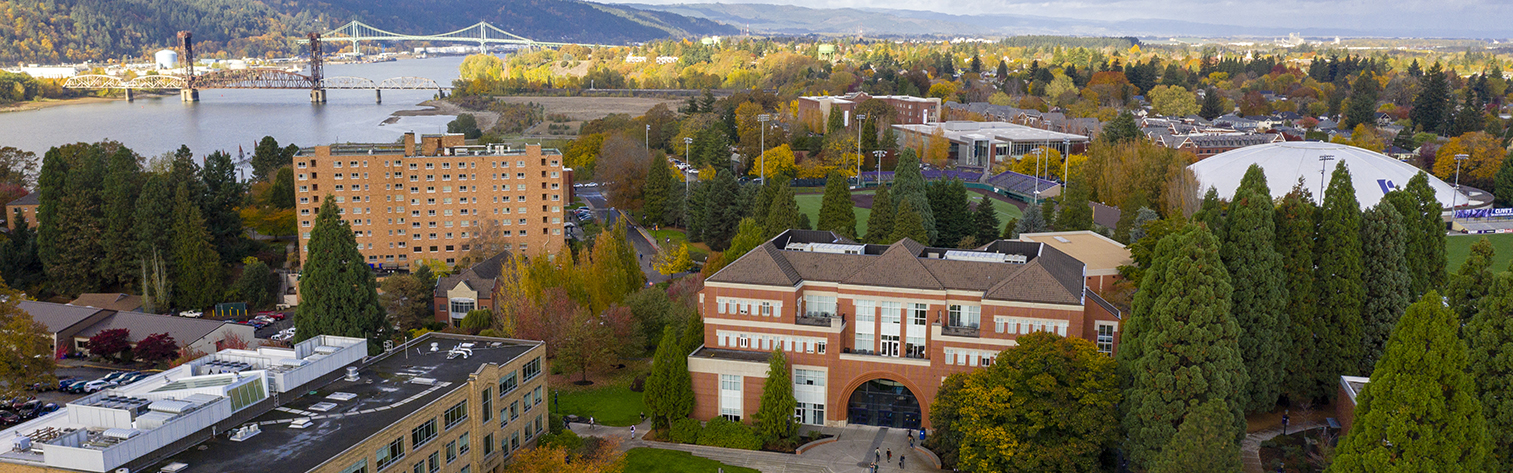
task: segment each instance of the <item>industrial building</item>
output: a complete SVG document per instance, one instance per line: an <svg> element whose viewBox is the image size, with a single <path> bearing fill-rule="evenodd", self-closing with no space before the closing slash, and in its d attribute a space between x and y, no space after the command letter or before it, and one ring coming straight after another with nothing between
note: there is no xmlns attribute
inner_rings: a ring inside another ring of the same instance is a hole
<svg viewBox="0 0 1513 473"><path fill-rule="evenodd" d="M1002 350L1015 346L1018 335L1044 331L1093 341L1101 352L1112 355L1117 349L1122 314L1094 291L1117 278L1116 266L1130 263L1128 250L1117 242L1086 232L1024 235L1024 241L997 240L976 249L931 248L908 239L889 245L859 244L827 231L788 230L749 252L707 279L698 301L705 328L704 343L688 359L696 397L694 417L703 421L720 415L736 421L757 412L771 352L783 349L792 370L798 418L802 424L834 426L857 424L909 428L930 428L927 410L945 377L989 365Z"/></svg>
<svg viewBox="0 0 1513 473"><path fill-rule="evenodd" d="M174 473L283 471L345 473L391 471L489 472L498 470L514 451L530 446L547 428L546 379L541 375L544 344L536 342L432 333L369 358L367 340L320 335L289 348L263 347L251 350L223 350L122 387L110 388L72 402L59 411L0 432L0 444L10 448L0 455L0 471L39 472L161 471Z"/></svg>
<svg viewBox="0 0 1513 473"><path fill-rule="evenodd" d="M367 263L372 267L407 268L417 261L435 260L453 264L471 249L473 240L492 225L504 242L501 249L520 255L555 254L564 246L564 207L572 201L572 170L564 166L561 152L531 144L522 149L501 145L466 145L462 134L419 135L407 132L401 144L388 143L332 145L301 149L294 159L301 259L307 251L313 224L324 198L334 199L344 220L349 223Z"/></svg>

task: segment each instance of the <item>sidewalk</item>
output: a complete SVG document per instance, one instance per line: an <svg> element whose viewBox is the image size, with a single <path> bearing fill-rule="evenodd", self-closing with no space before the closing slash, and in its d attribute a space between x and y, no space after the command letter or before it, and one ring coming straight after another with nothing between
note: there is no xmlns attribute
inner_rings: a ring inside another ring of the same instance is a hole
<svg viewBox="0 0 1513 473"><path fill-rule="evenodd" d="M1278 426L1250 433L1241 441L1241 452L1244 473L1265 473L1265 465L1262 465L1259 455L1259 449L1262 443L1282 434L1282 428ZM1291 425L1286 428L1289 434L1311 429L1325 427L1324 423L1313 421L1307 421L1297 425Z"/></svg>
<svg viewBox="0 0 1513 473"><path fill-rule="evenodd" d="M888 462L885 455L878 472L940 472L929 463L908 450L908 441L905 430L863 426L818 429L836 437L836 441L815 447L802 455L725 448L642 440L641 436L651 428L649 420L636 426L635 438L631 440L630 427L591 426L574 422L570 429L581 436L617 436L622 440L621 449L643 447L684 451L730 465L753 468L765 473L858 473L866 471L874 457L874 449L893 450L893 462ZM899 455L907 456L904 469L898 466Z"/></svg>

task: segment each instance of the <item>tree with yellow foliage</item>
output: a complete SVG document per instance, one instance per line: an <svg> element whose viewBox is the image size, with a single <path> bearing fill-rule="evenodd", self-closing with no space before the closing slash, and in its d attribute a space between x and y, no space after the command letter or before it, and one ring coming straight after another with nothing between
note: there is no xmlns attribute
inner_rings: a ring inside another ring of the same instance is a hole
<svg viewBox="0 0 1513 473"><path fill-rule="evenodd" d="M1369 150L1380 153L1385 149L1385 142L1375 128L1364 123L1360 123L1354 127L1349 144L1353 146Z"/></svg>
<svg viewBox="0 0 1513 473"><path fill-rule="evenodd" d="M949 157L949 153L950 141L946 138L943 128L936 127L929 137L920 146L919 152L923 162L938 168L946 166Z"/></svg>
<svg viewBox="0 0 1513 473"><path fill-rule="evenodd" d="M462 80L469 81L489 80L498 81L502 79L504 72L504 62L499 57L487 54L474 54L466 57L459 67L459 73Z"/></svg>
<svg viewBox="0 0 1513 473"><path fill-rule="evenodd" d="M659 252L653 265L658 272L665 275L671 275L687 271L693 267L687 243L681 243L675 247L665 247Z"/></svg>
<svg viewBox="0 0 1513 473"><path fill-rule="evenodd" d="M1013 167L1013 171L1026 175L1048 177L1053 177L1061 173L1063 161L1062 154L1057 150L1050 148L1038 148L1022 156ZM1040 153L1037 164L1037 152Z"/></svg>
<svg viewBox="0 0 1513 473"><path fill-rule="evenodd" d="M759 159L753 162L748 174L760 177L772 177L788 175L798 175L795 155L788 143L767 150Z"/></svg>
<svg viewBox="0 0 1513 473"><path fill-rule="evenodd" d="M1494 177L1501 165L1506 152L1497 137L1481 132L1471 132L1451 139L1437 151L1433 174L1443 180L1453 182L1456 174L1457 164L1454 158L1458 154L1467 154L1470 158L1461 163L1459 180L1462 184L1482 189L1488 189L1493 183Z"/></svg>

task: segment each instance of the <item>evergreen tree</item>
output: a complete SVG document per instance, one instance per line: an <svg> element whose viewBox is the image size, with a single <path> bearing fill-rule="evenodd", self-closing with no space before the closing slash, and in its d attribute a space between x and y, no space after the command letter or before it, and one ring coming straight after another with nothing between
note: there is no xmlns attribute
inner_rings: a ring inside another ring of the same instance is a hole
<svg viewBox="0 0 1513 473"><path fill-rule="evenodd" d="M1483 471L1489 456L1490 438L1480 401L1477 397L1475 381L1468 372L1468 352L1466 343L1458 338L1460 320L1443 306L1437 293L1432 291L1409 307L1393 332L1385 352L1357 400L1354 422L1347 436L1340 442L1334 462L1327 471L1334 473L1400 471Z"/></svg>
<svg viewBox="0 0 1513 473"><path fill-rule="evenodd" d="M1410 302L1411 281L1405 256L1405 234L1400 217L1394 207L1388 203L1380 203L1363 212L1362 219L1363 283L1365 290L1365 300L1362 313L1363 327L1362 362L1358 370L1361 374L1371 371L1382 353L1393 328Z"/></svg>
<svg viewBox="0 0 1513 473"><path fill-rule="evenodd" d="M1207 225L1211 232L1223 239L1225 224L1225 203L1218 198L1217 191L1214 187L1210 187L1206 192L1201 204L1200 208L1192 217L1195 222L1199 222Z"/></svg>
<svg viewBox="0 0 1513 473"><path fill-rule="evenodd" d="M1375 74L1363 71L1351 85L1351 91L1348 105L1341 121L1341 129L1353 129L1359 124L1374 125L1380 87Z"/></svg>
<svg viewBox="0 0 1513 473"><path fill-rule="evenodd" d="M1275 212L1275 249L1281 256L1288 298L1284 312L1289 320L1288 328L1292 346L1285 358L1286 370L1283 392L1293 403L1306 403L1325 394L1316 390L1314 361L1318 343L1314 328L1315 322L1314 259L1314 224L1318 210L1309 191L1300 180L1283 199Z"/></svg>
<svg viewBox="0 0 1513 473"><path fill-rule="evenodd" d="M785 231L792 229L801 228L800 216L795 197L787 181L773 185L776 189L769 208L766 212L767 216L764 223L766 238L772 238Z"/></svg>
<svg viewBox="0 0 1513 473"><path fill-rule="evenodd" d="M892 190L892 200L895 206L901 208L904 202L910 203L917 214L928 238L919 242L925 244L933 241L938 234L938 230L935 218L932 211L927 191L927 185L921 173L918 159L913 150L907 148L899 152ZM899 210L894 214L896 221L903 211Z"/></svg>
<svg viewBox="0 0 1513 473"><path fill-rule="evenodd" d="M1022 216L1015 226L1014 231L1016 235L1028 233L1040 233L1049 231L1049 225L1043 217L1041 207L1034 205L1027 205L1024 210Z"/></svg>
<svg viewBox="0 0 1513 473"><path fill-rule="evenodd" d="M292 165L292 154L287 155L272 136L265 136L260 140L255 148L251 163L254 179L261 181L267 181L274 177L273 175L280 167Z"/></svg>
<svg viewBox="0 0 1513 473"><path fill-rule="evenodd" d="M1469 256L1446 286L1445 294L1449 308L1456 313L1462 322L1467 322L1480 311L1479 306L1487 295L1493 280L1492 264L1495 257L1495 251L1489 240L1483 237L1471 246Z"/></svg>
<svg viewBox="0 0 1513 473"><path fill-rule="evenodd" d="M224 288L221 278L221 267L219 257L215 252L206 224L198 207L190 196L187 186L180 186L175 196L174 224L172 230L173 259L178 270L174 291L174 302L180 308L188 310L204 310L218 303Z"/></svg>
<svg viewBox="0 0 1513 473"><path fill-rule="evenodd" d="M928 240L928 236L925 232L920 215L914 209L914 204L907 201L900 203L894 224L893 232L885 244L890 244L908 238L921 243Z"/></svg>
<svg viewBox="0 0 1513 473"><path fill-rule="evenodd" d="M1476 94L1468 88L1464 92L1464 101L1460 108L1453 113L1453 121L1446 124L1446 136L1459 136L1466 133L1481 131L1485 128L1485 116L1482 105L1478 100Z"/></svg>
<svg viewBox="0 0 1513 473"><path fill-rule="evenodd" d="M1090 230L1094 229L1093 212L1089 202L1090 188L1078 177L1067 182L1067 189L1058 215L1056 219L1056 228L1060 231L1073 231Z"/></svg>
<svg viewBox="0 0 1513 473"><path fill-rule="evenodd" d="M59 261L59 255L64 249L58 243L61 238L60 218L59 214L62 196L66 191L66 182L71 161L65 155L64 147L54 147L44 154L42 165L37 180L37 189L39 206L36 211L38 252L40 261L46 266L52 265ZM82 145L68 145L76 148Z"/></svg>
<svg viewBox="0 0 1513 473"><path fill-rule="evenodd" d="M974 235L979 244L986 244L998 239L1000 224L993 200L984 195L976 205L972 219L975 227Z"/></svg>
<svg viewBox="0 0 1513 473"><path fill-rule="evenodd" d="M249 309L256 310L272 305L274 294L269 289L273 274L269 267L259 259L249 257L247 263L243 266L241 274L232 288L232 292L239 301L247 302Z"/></svg>
<svg viewBox="0 0 1513 473"><path fill-rule="evenodd" d="M1017 218L1012 218L1004 224L1004 227L1000 238L1007 240L1015 240L1019 237L1017 230L1019 219Z"/></svg>
<svg viewBox="0 0 1513 473"><path fill-rule="evenodd" d="M1212 120L1228 112L1223 107L1223 99L1216 88L1209 88L1205 93L1203 101L1201 102L1199 115L1206 120Z"/></svg>
<svg viewBox="0 0 1513 473"><path fill-rule="evenodd" d="M45 220L39 214L39 255L43 260L49 281L56 292L71 295L88 292L97 292L101 285L99 262L104 256L102 194L106 159L120 144L105 142L93 144L82 143L51 149L47 155L58 153L61 159L68 161L60 186L54 187L39 180L41 208L54 207L46 213L52 220ZM42 178L48 178L48 164L45 158Z"/></svg>
<svg viewBox="0 0 1513 473"><path fill-rule="evenodd" d="M235 167L229 154L222 151L216 151L205 158L205 165L202 171L204 196L201 203L206 225L211 234L213 244L222 262L227 264L238 261L245 256L249 249L246 241L243 237L244 231L240 214L237 209L242 204L245 192L243 184L237 181Z"/></svg>
<svg viewBox="0 0 1513 473"><path fill-rule="evenodd" d="M1144 136L1137 125L1134 116L1128 111L1123 111L1105 125L1098 139L1109 144L1119 144L1133 142L1143 139Z"/></svg>
<svg viewBox="0 0 1513 473"><path fill-rule="evenodd" d="M1039 206L1040 214L1044 220L1047 232L1058 228L1057 216L1057 200L1048 198L1042 200Z"/></svg>
<svg viewBox="0 0 1513 473"><path fill-rule="evenodd" d="M1405 188L1388 192L1385 197L1396 209L1403 219L1406 236L1406 256L1409 266L1409 272L1413 279L1413 291L1409 298L1415 298L1429 290L1438 288L1447 281L1445 238L1445 227L1441 217L1442 207L1433 190L1428 184L1427 173L1420 172L1411 179Z"/></svg>
<svg viewBox="0 0 1513 473"><path fill-rule="evenodd" d="M1314 264L1316 300L1314 331L1317 337L1317 344L1309 363L1316 368L1316 392L1332 399L1335 394L1339 376L1357 374L1361 362L1362 318L1364 288L1362 284L1361 213L1348 167L1340 162L1333 173L1318 216Z"/></svg>
<svg viewBox="0 0 1513 473"><path fill-rule="evenodd" d="M708 188L703 195L703 217L700 227L705 242L715 251L724 251L734 234L742 214L738 198L739 189L733 174L729 172L718 172L713 180L707 183Z"/></svg>
<svg viewBox="0 0 1513 473"><path fill-rule="evenodd" d="M970 210L965 185L958 179L946 179L929 184L927 192L931 207L931 213L935 216L937 231L935 245L942 247L953 247L965 237L974 234L974 224Z"/></svg>
<svg viewBox="0 0 1513 473"><path fill-rule="evenodd" d="M844 130L846 126L844 120L843 113L836 113L840 110L834 110L830 113L828 113L828 117L825 134L828 136Z"/></svg>
<svg viewBox="0 0 1513 473"><path fill-rule="evenodd" d="M1248 377L1239 346L1240 330L1230 312L1232 287L1219 255L1219 242L1205 227L1197 226L1163 239L1157 253L1159 258L1142 281L1120 353L1121 374L1129 375L1123 423L1127 434L1126 449L1133 464L1148 469L1160 463L1160 459L1178 453L1167 450L1183 419L1205 402L1222 401L1230 415L1209 428L1218 429L1216 436L1237 444L1246 429L1243 408ZM1132 345L1136 347L1130 355L1121 353Z"/></svg>
<svg viewBox="0 0 1513 473"><path fill-rule="evenodd" d="M707 241L704 232L707 206L705 204L708 198L710 186L707 181L700 181L690 184L688 192L688 196L685 202L685 207L687 214L686 231L690 242L702 242Z"/></svg>
<svg viewBox="0 0 1513 473"><path fill-rule="evenodd" d="M797 425L794 419L797 402L793 393L793 384L785 354L781 349L775 349L769 357L769 368L761 396L759 409L754 416L754 426L759 436L769 443L790 441L797 437Z"/></svg>
<svg viewBox="0 0 1513 473"><path fill-rule="evenodd" d="M740 257L768 240L765 230L751 218L744 218L739 224L737 233L723 255L726 264L733 262Z"/></svg>
<svg viewBox="0 0 1513 473"><path fill-rule="evenodd" d="M771 209L773 201L779 188L775 185L762 185L757 187L756 195L750 200L750 208L747 214L759 224L765 228L766 218Z"/></svg>
<svg viewBox="0 0 1513 473"><path fill-rule="evenodd" d="M1414 140L1414 130L1410 127L1404 127L1393 137L1392 145L1408 150L1414 150L1417 146Z"/></svg>
<svg viewBox="0 0 1513 473"><path fill-rule="evenodd" d="M1172 436L1170 443L1164 448L1162 456L1156 459L1148 471L1152 473L1235 472L1241 471L1242 465L1239 446L1234 440L1234 434L1229 427L1231 411L1224 401L1219 399L1211 399L1198 405L1186 414L1180 426Z"/></svg>
<svg viewBox="0 0 1513 473"><path fill-rule="evenodd" d="M1492 441L1491 459L1489 466L1493 472L1504 473L1513 472L1513 315L1513 280L1513 272L1502 272L1496 276L1487 299L1481 306L1479 312L1463 330L1469 351L1467 366L1470 374L1477 384L1485 418Z"/></svg>
<svg viewBox="0 0 1513 473"><path fill-rule="evenodd" d="M269 205L278 209L293 209L295 206L295 199L293 169L289 166L285 166L277 171L275 177L268 190L267 200Z"/></svg>
<svg viewBox="0 0 1513 473"><path fill-rule="evenodd" d="M674 191L673 187L675 180L671 166L660 158L654 157L649 168L643 190L643 224L652 225L666 224L669 220L666 215L667 205L670 195ZM680 193L683 189L677 189Z"/></svg>
<svg viewBox="0 0 1513 473"><path fill-rule="evenodd" d="M1500 207L1506 207L1513 206L1513 151L1510 151L1503 161L1495 175L1493 192L1496 200L1495 206Z"/></svg>
<svg viewBox="0 0 1513 473"><path fill-rule="evenodd" d="M14 211L9 238L0 244L0 276L7 285L28 293L34 286L44 282L44 270L40 259L37 254L37 240L33 230L25 219L22 209L18 207Z"/></svg>
<svg viewBox="0 0 1513 473"><path fill-rule="evenodd" d="M381 341L388 338L386 317L376 291L375 277L356 248L355 237L349 225L341 219L333 199L329 195L324 198L314 223L299 285L301 301L295 316L296 342L320 335L334 335L369 339L369 354L381 352Z"/></svg>
<svg viewBox="0 0 1513 473"><path fill-rule="evenodd" d="M1435 133L1439 131L1443 125L1449 104L1449 86L1442 68L1437 61L1420 79L1419 93L1415 98L1409 117L1414 126L1425 132Z"/></svg>
<svg viewBox="0 0 1513 473"><path fill-rule="evenodd" d="M154 253L166 259L171 259L171 235L163 230L172 227L174 220L174 193L165 174L147 173L133 211L133 230L135 250L138 260L151 260ZM171 262L166 269L173 275Z"/></svg>
<svg viewBox="0 0 1513 473"><path fill-rule="evenodd" d="M1153 221L1160 220L1160 216L1152 209L1143 206L1138 209L1131 228L1129 231L1129 245L1133 246L1147 235L1146 224Z"/></svg>
<svg viewBox="0 0 1513 473"><path fill-rule="evenodd" d="M889 186L880 186L874 196L870 214L867 221L868 231L866 238L867 243L884 244L891 236L897 207L892 200Z"/></svg>
<svg viewBox="0 0 1513 473"><path fill-rule="evenodd" d="M846 238L854 240L857 238L856 231L856 216L849 188L846 183L844 176L837 172L831 172L827 178L825 189L820 208L817 230L834 232Z"/></svg>
<svg viewBox="0 0 1513 473"><path fill-rule="evenodd" d="M1246 405L1242 406L1247 412L1266 412L1275 406L1280 392L1290 351L1290 320L1284 309L1289 301L1282 258L1275 248L1275 214L1270 192L1263 170L1253 163L1246 172L1229 208L1221 254L1230 275L1234 290L1231 298L1233 316L1244 336L1239 340L1241 354L1250 377L1245 393Z"/></svg>
<svg viewBox="0 0 1513 473"><path fill-rule="evenodd" d="M136 155L123 146L110 155L107 165L107 176L104 182L103 243L104 257L99 261L102 278L109 285L130 286L138 272L138 256L133 224L134 211L137 204L137 193L140 188L140 171Z"/></svg>
<svg viewBox="0 0 1513 473"><path fill-rule="evenodd" d="M674 421L685 418L692 413L694 402L691 379L686 363L686 354L680 341L676 327L669 325L664 330L652 361L652 371L645 384L644 399L653 421L653 427L658 429L667 428Z"/></svg>

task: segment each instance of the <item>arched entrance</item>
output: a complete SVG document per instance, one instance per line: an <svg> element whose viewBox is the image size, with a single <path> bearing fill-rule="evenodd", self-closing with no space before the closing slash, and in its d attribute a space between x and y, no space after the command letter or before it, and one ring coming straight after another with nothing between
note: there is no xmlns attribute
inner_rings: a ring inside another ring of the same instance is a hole
<svg viewBox="0 0 1513 473"><path fill-rule="evenodd" d="M857 387L850 396L848 404L848 422L852 424L871 425L901 428L916 429L920 427L922 412L920 405L916 397L904 384L886 379L873 379Z"/></svg>

